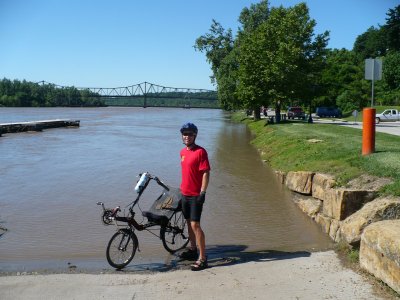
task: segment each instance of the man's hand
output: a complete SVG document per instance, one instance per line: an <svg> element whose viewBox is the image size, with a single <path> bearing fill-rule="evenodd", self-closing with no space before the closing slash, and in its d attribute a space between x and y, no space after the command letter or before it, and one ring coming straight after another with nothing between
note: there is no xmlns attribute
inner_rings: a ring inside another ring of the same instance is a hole
<svg viewBox="0 0 400 300"><path fill-rule="evenodd" d="M203 204L205 202L205 198L206 192L204 191L202 191L198 197L198 202Z"/></svg>

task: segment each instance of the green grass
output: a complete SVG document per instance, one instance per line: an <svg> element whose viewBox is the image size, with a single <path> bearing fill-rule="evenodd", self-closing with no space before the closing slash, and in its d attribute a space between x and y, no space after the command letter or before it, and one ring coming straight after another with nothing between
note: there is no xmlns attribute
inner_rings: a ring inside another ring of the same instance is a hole
<svg viewBox="0 0 400 300"><path fill-rule="evenodd" d="M345 264L345 265L349 265L351 267L359 267L359 254L360 252L359 247L353 247L348 244L344 241L340 241L339 243L335 244L335 248L336 252Z"/></svg>
<svg viewBox="0 0 400 300"><path fill-rule="evenodd" d="M358 263L359 261L359 250L357 249L351 249L348 254L348 258L350 261L350 262L354 263Z"/></svg>
<svg viewBox="0 0 400 300"><path fill-rule="evenodd" d="M245 122L255 135L253 145L260 150L261 156L274 170L289 171L312 171L335 175L339 185L344 185L350 180L366 173L380 177L388 177L393 179L394 183L385 187L379 192L383 194L391 194L400 196L400 137L382 133L376 132L375 153L367 156L361 156L362 140L362 130L329 124L312 124L296 122L288 122L265 126L265 120L253 121L249 119L242 113L235 113L234 120ZM310 142L314 139L320 142Z"/></svg>

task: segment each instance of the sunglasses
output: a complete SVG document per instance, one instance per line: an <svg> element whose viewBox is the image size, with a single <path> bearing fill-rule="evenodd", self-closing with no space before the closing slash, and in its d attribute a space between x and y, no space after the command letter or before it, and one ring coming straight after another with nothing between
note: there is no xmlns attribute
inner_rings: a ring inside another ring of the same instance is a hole
<svg viewBox="0 0 400 300"><path fill-rule="evenodd" d="M193 132L183 132L182 135L185 136L190 136L191 137L195 135Z"/></svg>

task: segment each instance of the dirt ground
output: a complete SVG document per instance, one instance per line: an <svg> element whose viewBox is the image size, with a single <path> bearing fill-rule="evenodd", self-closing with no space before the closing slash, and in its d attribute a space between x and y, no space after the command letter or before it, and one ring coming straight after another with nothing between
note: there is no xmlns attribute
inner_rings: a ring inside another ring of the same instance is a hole
<svg viewBox="0 0 400 300"><path fill-rule="evenodd" d="M108 298L119 299L266 299L396 299L377 287L376 282L350 268L344 267L336 253L332 250L324 252L299 252L291 254L261 253L249 259L240 260L210 261L210 268L197 272L191 272L188 262L183 263L174 270L165 272L133 273L118 272L103 274L47 274L0 276L0 283L1 299L104 299Z"/></svg>

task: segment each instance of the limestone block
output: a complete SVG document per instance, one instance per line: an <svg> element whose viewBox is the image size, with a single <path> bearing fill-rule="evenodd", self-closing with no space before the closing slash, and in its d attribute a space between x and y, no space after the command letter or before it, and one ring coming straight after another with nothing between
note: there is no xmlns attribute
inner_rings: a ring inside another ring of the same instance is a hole
<svg viewBox="0 0 400 300"><path fill-rule="evenodd" d="M337 232L339 231L340 227L340 221L336 220L337 219L332 219L331 222L330 226L329 233L330 238L334 241L336 241L337 237Z"/></svg>
<svg viewBox="0 0 400 300"><path fill-rule="evenodd" d="M313 176L314 174L313 172L299 171L297 172L288 172L285 182L287 187L291 190L299 193L307 195L311 195L312 181Z"/></svg>
<svg viewBox="0 0 400 300"><path fill-rule="evenodd" d="M275 174L277 179L280 184L284 184L285 182L286 176L285 172L281 171L275 171Z"/></svg>
<svg viewBox="0 0 400 300"><path fill-rule="evenodd" d="M322 214L318 213L315 218L316 223L320 225L323 231L324 232L328 234L330 229L332 218L329 217Z"/></svg>
<svg viewBox="0 0 400 300"><path fill-rule="evenodd" d="M328 175L324 174L317 173L313 176L312 183L312 196L315 198L319 199L324 200L325 194L327 190L331 189L335 186L336 182L333 176Z"/></svg>
<svg viewBox="0 0 400 300"><path fill-rule="evenodd" d="M360 266L371 273L376 277L380 279L397 292L400 293L400 220L385 220L369 225L364 231L361 237L360 258Z"/></svg>
<svg viewBox="0 0 400 300"><path fill-rule="evenodd" d="M351 244L355 244L360 241L363 230L370 224L379 221L385 220L400 219L400 197L382 197L374 200L364 205L361 209L350 216L343 221L341 227L341 236L347 243Z"/></svg>
<svg viewBox="0 0 400 300"><path fill-rule="evenodd" d="M373 200L376 196L376 192L372 191L351 190L341 189L328 189L325 194L325 199L323 199L323 214L337 220L343 220L361 208L364 204Z"/></svg>
<svg viewBox="0 0 400 300"><path fill-rule="evenodd" d="M334 242L338 243L342 240L340 226L341 221L339 221L339 227L336 233L336 235L334 241Z"/></svg>
<svg viewBox="0 0 400 300"><path fill-rule="evenodd" d="M322 201L317 199L309 198L305 198L307 199L298 199L296 202L300 209L304 212L309 216L313 218L315 217L317 213L321 210L322 205Z"/></svg>

